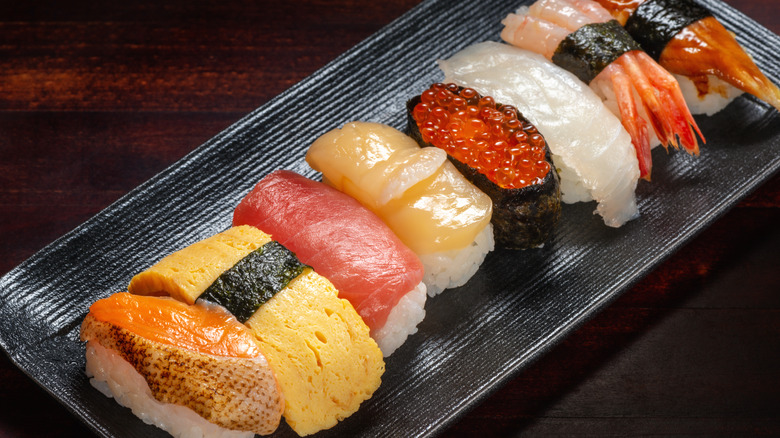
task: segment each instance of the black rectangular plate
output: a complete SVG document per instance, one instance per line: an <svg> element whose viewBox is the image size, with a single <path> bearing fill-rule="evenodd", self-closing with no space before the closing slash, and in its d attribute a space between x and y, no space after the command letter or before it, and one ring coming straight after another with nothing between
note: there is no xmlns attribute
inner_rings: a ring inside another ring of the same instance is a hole
<svg viewBox="0 0 780 438"><path fill-rule="evenodd" d="M443 77L434 63L475 42L498 39L501 18L519 5L513 1L461 1L429 0L220 134L67 235L53 243L4 276L0 282L0 345L21 369L103 437L166 436L161 430L148 426L92 388L84 373L84 347L78 340L78 328L91 302L125 288L132 276L169 253L229 227L233 207L260 178L280 167L318 178L302 159L307 148L320 134L354 120L383 122L403 129L405 100ZM642 216L619 229L607 228L593 212L594 203L567 205L554 239L542 249L523 251L494 251L467 285L429 300L426 318L416 333L389 360L381 389L354 415L321 436L433 436L622 293L780 168L780 114L753 97L740 97L718 115L696 118L708 141L699 158L655 149L653 184L641 183L637 193ZM773 81L778 82L780 38L721 2L703 0L739 39ZM285 425L274 436L295 436Z"/></svg>

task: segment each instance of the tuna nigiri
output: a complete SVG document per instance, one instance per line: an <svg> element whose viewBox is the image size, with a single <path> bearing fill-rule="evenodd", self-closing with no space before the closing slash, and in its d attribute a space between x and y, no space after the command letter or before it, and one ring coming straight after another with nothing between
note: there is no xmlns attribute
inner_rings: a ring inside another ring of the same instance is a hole
<svg viewBox="0 0 780 438"><path fill-rule="evenodd" d="M553 155L553 160L560 173L562 200L567 203L594 200L598 202L597 211L608 226L618 227L637 216L638 212L634 193L639 175L637 159L632 147L630 137L614 114L609 111L595 93L572 74L549 62L540 55L501 43L483 42L466 48L438 64L445 74L445 81L472 88L483 94L492 96L498 101L512 105L534 124L545 138Z"/></svg>
<svg viewBox="0 0 780 438"><path fill-rule="evenodd" d="M713 93L726 95L728 91L717 85L717 78L743 91L754 95L780 110L780 89L765 76L728 30L705 8L691 0L635 0L630 2L614 0L596 0L613 15L658 63L672 73L689 78L695 86L699 99L690 97L688 102L700 100Z"/></svg>
<svg viewBox="0 0 780 438"><path fill-rule="evenodd" d="M651 173L651 139L648 124L662 145L681 146L690 153L698 156L699 150L696 135L704 139L688 108L676 79L649 57L604 8L590 0L539 0L528 8L523 8L505 18L501 37L510 44L542 54L548 59L576 74L579 78L607 96L614 95L617 101L618 114L631 137L637 155L641 177L649 180Z"/></svg>
<svg viewBox="0 0 780 438"><path fill-rule="evenodd" d="M386 357L402 344L408 335L416 332L416 325L423 319L426 290L422 281L424 268L418 257L398 239L382 220L349 196L331 187L289 171L280 170L267 175L244 197L234 211L233 226L251 225L267 231L278 241L291 250L304 262L331 281L338 290L341 297L350 301L371 330L372 336L377 342Z"/></svg>
<svg viewBox="0 0 780 438"><path fill-rule="evenodd" d="M81 327L81 340L87 342L87 372L94 386L123 405L132 409L133 413L146 422L157 426L176 436L220 436L225 435L250 437L256 434L266 435L273 432L279 424L285 401L272 370L249 330L228 313L216 306L190 306L169 298L147 297L119 293L93 303Z"/></svg>
<svg viewBox="0 0 780 438"><path fill-rule="evenodd" d="M413 139L392 127L376 123L354 122L324 134L312 144L306 156L309 166L323 173L323 181L353 197L383 220L404 243L418 255L425 268L424 280L430 297L445 289L462 285L472 276L494 245L491 223L492 205L490 198L465 179L446 158L446 152L434 147L420 148Z"/></svg>

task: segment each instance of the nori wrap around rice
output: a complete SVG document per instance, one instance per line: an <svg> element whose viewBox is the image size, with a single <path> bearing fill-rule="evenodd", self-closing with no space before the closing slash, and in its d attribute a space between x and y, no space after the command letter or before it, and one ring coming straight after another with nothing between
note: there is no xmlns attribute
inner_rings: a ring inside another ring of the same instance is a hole
<svg viewBox="0 0 780 438"><path fill-rule="evenodd" d="M491 198L493 205L492 221L495 242L500 246L512 249L526 249L540 246L551 237L561 214L560 180L551 158L551 153L544 139L534 126L513 107L494 102L492 98L479 96L476 91L451 84L434 84L429 90L407 102L408 133L421 147L436 146L448 151L448 158L467 179ZM462 115L469 111L474 115L478 111L467 107L477 108L482 114L473 118L482 118L484 126L472 120L472 128L466 128L466 132L459 132L455 125L458 120L439 120L439 124L446 126L431 125L430 121L417 124L423 110L436 112L436 117L442 117L442 108L448 108L456 117L458 112ZM493 133L501 129L505 135L504 140L495 140L487 150L484 143L475 147L483 149L469 158L462 155L468 144L464 137L486 140L492 123ZM525 161L512 171L494 157L502 154L515 162ZM453 142L446 146L443 142L454 138L461 151L453 150ZM503 142L504 151L493 145ZM442 90L447 90L451 95L446 97ZM473 125L479 125L483 130L476 129ZM534 156L527 150L532 148ZM431 127L437 132L432 134Z"/></svg>

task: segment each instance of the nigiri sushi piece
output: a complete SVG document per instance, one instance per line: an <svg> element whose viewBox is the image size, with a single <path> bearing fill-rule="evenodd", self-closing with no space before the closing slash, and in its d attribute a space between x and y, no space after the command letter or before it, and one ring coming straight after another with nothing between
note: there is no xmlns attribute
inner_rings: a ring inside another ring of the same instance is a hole
<svg viewBox="0 0 780 438"><path fill-rule="evenodd" d="M284 416L286 421L297 434L304 436L332 427L358 410L362 402L369 399L381 384L381 377L385 370L382 352L370 335L369 329L349 302L338 297L338 291L326 278L309 269L293 280L284 290L262 306L245 323L251 328L276 374L286 401Z"/></svg>
<svg viewBox="0 0 780 438"><path fill-rule="evenodd" d="M417 331L416 326L425 316L426 287L422 281L424 270L419 258L397 238L382 220L351 197L323 183L311 180L291 171L279 170L264 177L242 200L234 210L233 226L251 225L269 232L280 243L295 253L299 259L330 280L339 292L339 296L350 301L370 329L373 337L386 358L401 345L409 335Z"/></svg>
<svg viewBox="0 0 780 438"><path fill-rule="evenodd" d="M436 83L407 103L407 123L410 134L422 147L435 146L446 151L450 160L467 179L490 197L493 203L492 223L496 244L513 249L526 249L540 246L551 237L561 213L560 180L543 137L532 124L510 105L502 105L489 96L480 96L475 89L459 87L455 84Z"/></svg>
<svg viewBox="0 0 780 438"><path fill-rule="evenodd" d="M689 78L695 87L696 93L688 97L689 105L701 106L703 112L710 114L720 109L737 94L719 84L722 80L739 90L752 94L780 111L780 89L765 76L728 30L704 7L691 0L636 0L629 2L614 0L595 0L618 20L641 46L669 72ZM701 101L713 94L722 96L721 105L706 107Z"/></svg>
<svg viewBox="0 0 780 438"><path fill-rule="evenodd" d="M244 224L212 236L167 256L151 267L133 278L129 288L130 292L146 295L169 295L185 302L206 302L221 305L250 328L276 377L285 399L284 418L295 432L303 436L331 427L358 410L361 403L369 398L380 385L384 367L382 352L369 334L369 329L349 302L338 297L338 292L328 280L300 262L294 254L257 228Z"/></svg>
<svg viewBox="0 0 780 438"><path fill-rule="evenodd" d="M126 293L118 293L93 303L81 327L81 340L87 342L87 371L91 384L129 409L146 423L156 425L175 436L198 437L234 436L250 438L256 434L267 435L275 431L279 424L284 406L284 398L274 373L250 331L227 312L217 306L191 306L169 298L136 296Z"/></svg>
<svg viewBox="0 0 780 438"><path fill-rule="evenodd" d="M483 42L465 48L448 59L438 61L447 82L452 82L460 86L472 88L481 94L491 96L497 101L513 106L531 122L545 138L552 153L552 157L561 179L562 201L566 203L595 200L598 204L596 210L607 226L618 227L638 216L635 191L639 175L637 159L630 137L617 118L594 92L574 75L549 62L541 55L504 44L493 42Z"/></svg>
<svg viewBox="0 0 780 438"><path fill-rule="evenodd" d="M433 296L445 289L463 285L473 276L489 251L495 246L491 224L492 204L490 198L465 179L447 159L447 153L436 147L420 148L412 138L390 126L368 122L352 122L324 134L311 145L305 159L313 169L322 172L324 182L353 197L383 220L405 245L418 255L425 269L424 281L429 296Z"/></svg>
<svg viewBox="0 0 780 438"><path fill-rule="evenodd" d="M539 0L529 7L520 8L516 14L509 14L502 22L505 26L501 34L503 40L518 47L539 53L558 65L574 73L598 92L605 89L616 98L619 117L632 138L640 168L640 177L650 180L652 166L649 124L661 145L681 146L691 154L698 155L699 149L696 134L705 140L688 108L676 79L649 57L604 8L590 0Z"/></svg>

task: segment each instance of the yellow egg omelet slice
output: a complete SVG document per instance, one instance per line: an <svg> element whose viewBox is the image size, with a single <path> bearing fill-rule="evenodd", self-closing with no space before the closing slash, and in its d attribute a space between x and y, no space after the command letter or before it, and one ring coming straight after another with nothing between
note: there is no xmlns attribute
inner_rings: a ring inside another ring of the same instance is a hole
<svg viewBox="0 0 780 438"><path fill-rule="evenodd" d="M361 403L369 398L379 386L385 368L381 351L369 334L369 329L348 301L338 298L336 288L326 279L309 269L291 282L258 310L246 323L255 334L267 359L274 370L285 398L284 418L298 435L308 435L331 427L358 410Z"/></svg>
<svg viewBox="0 0 780 438"><path fill-rule="evenodd" d="M128 287L129 293L141 295L167 295L192 305L200 294L214 282L219 276L253 251L271 241L271 237L257 228L245 225L232 228L200 241L167 256L146 270L133 277Z"/></svg>

